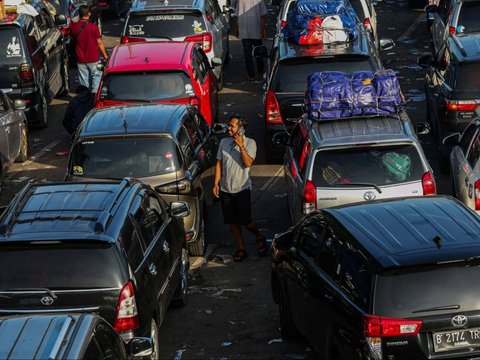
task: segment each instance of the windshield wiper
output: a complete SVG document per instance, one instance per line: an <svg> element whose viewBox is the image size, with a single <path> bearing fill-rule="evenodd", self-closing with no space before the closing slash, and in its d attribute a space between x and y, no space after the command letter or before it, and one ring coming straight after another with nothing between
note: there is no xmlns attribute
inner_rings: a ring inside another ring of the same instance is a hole
<svg viewBox="0 0 480 360"><path fill-rule="evenodd" d="M57 299L57 297L54 293L54 292L47 288L15 288L11 289L5 290L0 290L2 292L6 292L25 291L40 291L48 293L53 299Z"/></svg>
<svg viewBox="0 0 480 360"><path fill-rule="evenodd" d="M348 183L338 183L333 185L336 186L366 186L375 188L379 193L383 193L382 192L381 188L377 185L373 183L367 183L355 182L352 182Z"/></svg>
<svg viewBox="0 0 480 360"><path fill-rule="evenodd" d="M412 313L430 312L434 311L449 310L456 310L460 309L460 305L456 304L452 304L454 305L448 305L435 307L423 309L412 311Z"/></svg>

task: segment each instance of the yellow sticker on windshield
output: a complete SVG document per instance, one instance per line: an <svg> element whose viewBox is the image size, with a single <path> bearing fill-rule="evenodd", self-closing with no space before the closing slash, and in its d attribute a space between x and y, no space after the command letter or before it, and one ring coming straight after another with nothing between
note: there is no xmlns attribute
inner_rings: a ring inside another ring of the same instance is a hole
<svg viewBox="0 0 480 360"><path fill-rule="evenodd" d="M79 166L74 166L73 169L73 174L76 176L80 176L84 174L84 172L83 167Z"/></svg>

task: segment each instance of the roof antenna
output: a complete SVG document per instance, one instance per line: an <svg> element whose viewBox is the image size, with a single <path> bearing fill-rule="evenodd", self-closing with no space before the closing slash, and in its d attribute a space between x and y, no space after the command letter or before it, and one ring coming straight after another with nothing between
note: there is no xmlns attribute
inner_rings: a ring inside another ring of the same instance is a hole
<svg viewBox="0 0 480 360"><path fill-rule="evenodd" d="M442 245L442 241L440 237L438 235L433 238L433 242L434 242L438 249L440 249Z"/></svg>

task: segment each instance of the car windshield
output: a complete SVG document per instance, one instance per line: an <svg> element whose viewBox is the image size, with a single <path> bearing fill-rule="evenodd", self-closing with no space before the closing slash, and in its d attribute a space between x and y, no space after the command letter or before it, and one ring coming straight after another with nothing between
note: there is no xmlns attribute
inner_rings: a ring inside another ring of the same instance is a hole
<svg viewBox="0 0 480 360"><path fill-rule="evenodd" d="M471 33L480 32L480 23L479 19L480 9L480 1L475 2L465 2L463 3L460 11L457 25L465 26L464 33Z"/></svg>
<svg viewBox="0 0 480 360"><path fill-rule="evenodd" d="M122 280L117 278L122 272L115 250L111 244L100 242L91 242L68 240L57 244L39 245L30 244L0 245L0 262L2 266L2 276L0 276L0 289L39 288L55 289L68 287L75 288L84 288L107 287L121 283Z"/></svg>
<svg viewBox="0 0 480 360"><path fill-rule="evenodd" d="M455 88L456 91L473 91L478 93L480 86L480 63L472 63L468 64L464 64L457 67L456 75Z"/></svg>
<svg viewBox="0 0 480 360"><path fill-rule="evenodd" d="M363 57L340 58L334 57L326 59L324 58L305 58L291 59L280 62L275 73L272 88L275 92L305 92L307 85L307 77L313 73L323 71L342 71L347 73L351 73L359 71L375 71L375 67L370 57Z"/></svg>
<svg viewBox="0 0 480 360"><path fill-rule="evenodd" d="M128 20L126 31L126 36L132 37L151 38L164 38L171 39L195 35L207 31L201 12L178 12L166 11L159 13L137 14L131 14Z"/></svg>
<svg viewBox="0 0 480 360"><path fill-rule="evenodd" d="M177 72L158 72L152 73L148 72L138 73L112 73L104 78L100 97L105 100L146 101L171 100L194 96L194 92L190 78L183 72L179 71Z"/></svg>
<svg viewBox="0 0 480 360"><path fill-rule="evenodd" d="M317 187L327 187L344 186L349 183L367 183L381 186L414 181L420 181L424 173L424 169L418 151L414 145L390 145L386 146L357 146L344 149L330 149L316 152L312 177L313 181Z"/></svg>
<svg viewBox="0 0 480 360"><path fill-rule="evenodd" d="M448 311L476 311L478 307L478 300L480 296L480 287L472 286L480 275L480 268L477 262L476 266L465 266L461 263L454 263L447 266L433 266L422 268L418 266L414 269L394 270L378 275L375 288L374 310L375 314L392 317L407 318L427 313L431 315Z"/></svg>
<svg viewBox="0 0 480 360"><path fill-rule="evenodd" d="M82 141L74 145L72 152L70 173L75 176L93 178L115 178L121 179L125 177L134 177L139 178L160 175L175 172L181 165L181 158L177 146L171 138L167 137L153 137L149 138L143 137L127 137L123 138L95 139Z"/></svg>

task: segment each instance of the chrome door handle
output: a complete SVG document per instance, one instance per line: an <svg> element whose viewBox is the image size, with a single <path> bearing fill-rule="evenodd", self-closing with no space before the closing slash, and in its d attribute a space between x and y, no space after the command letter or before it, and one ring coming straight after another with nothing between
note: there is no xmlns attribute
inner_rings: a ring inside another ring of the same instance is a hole
<svg viewBox="0 0 480 360"><path fill-rule="evenodd" d="M149 271L152 276L156 276L157 274L157 269L155 265L155 263L154 265L153 263L149 265Z"/></svg>

